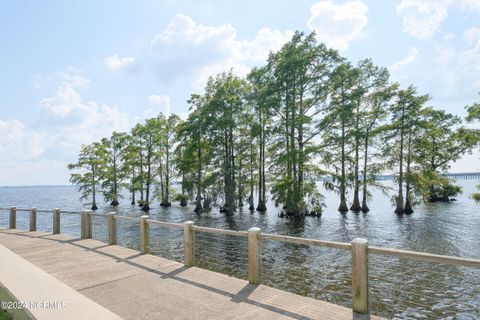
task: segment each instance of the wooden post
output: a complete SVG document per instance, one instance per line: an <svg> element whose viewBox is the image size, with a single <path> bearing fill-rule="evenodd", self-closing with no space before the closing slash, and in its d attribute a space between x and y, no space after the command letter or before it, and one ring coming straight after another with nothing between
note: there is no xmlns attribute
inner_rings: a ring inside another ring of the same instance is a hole
<svg viewBox="0 0 480 320"><path fill-rule="evenodd" d="M115 216L115 212L110 212L108 215L108 223L109 241L109 245L115 245L117 242L117 229Z"/></svg>
<svg viewBox="0 0 480 320"><path fill-rule="evenodd" d="M91 229L92 229L91 222L91 217L90 212L92 211L82 211L81 216L81 238L86 239L87 239L91 238L92 234Z"/></svg>
<svg viewBox="0 0 480 320"><path fill-rule="evenodd" d="M84 239L85 237L85 211L81 211L80 218L80 228L81 238Z"/></svg>
<svg viewBox="0 0 480 320"><path fill-rule="evenodd" d="M184 263L185 267L190 267L194 265L194 232L193 228L194 222L192 221L188 221L184 222Z"/></svg>
<svg viewBox="0 0 480 320"><path fill-rule="evenodd" d="M150 253L149 252L149 226L146 220L150 217L147 215L142 215L140 218L140 251L144 254Z"/></svg>
<svg viewBox="0 0 480 320"><path fill-rule="evenodd" d="M92 237L92 225L91 212L90 210L85 212L85 238L87 239L91 239Z"/></svg>
<svg viewBox="0 0 480 320"><path fill-rule="evenodd" d="M53 211L53 216L52 229L52 233L55 234L59 234L60 232L60 210L59 208L55 208Z"/></svg>
<svg viewBox="0 0 480 320"><path fill-rule="evenodd" d="M37 225L37 209L33 207L33 208L30 209L29 230L30 231L36 231Z"/></svg>
<svg viewBox="0 0 480 320"><path fill-rule="evenodd" d="M359 319L369 319L369 301L368 266L368 240L357 238L351 242L352 246L352 275L351 279L352 283L352 308L355 316Z"/></svg>
<svg viewBox="0 0 480 320"><path fill-rule="evenodd" d="M9 222L9 228L12 229L16 229L16 207L10 207Z"/></svg>
<svg viewBox="0 0 480 320"><path fill-rule="evenodd" d="M260 282L261 270L261 257L260 236L261 232L260 228L254 227L248 230L248 277L249 283L253 284L257 284Z"/></svg>

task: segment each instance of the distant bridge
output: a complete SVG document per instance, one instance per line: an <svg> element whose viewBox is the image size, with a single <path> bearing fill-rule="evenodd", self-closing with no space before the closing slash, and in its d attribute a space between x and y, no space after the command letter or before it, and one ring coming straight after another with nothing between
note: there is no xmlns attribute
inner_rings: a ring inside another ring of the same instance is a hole
<svg viewBox="0 0 480 320"><path fill-rule="evenodd" d="M447 173L446 175L447 177L459 180L480 180L480 172L465 172L463 173Z"/></svg>
<svg viewBox="0 0 480 320"><path fill-rule="evenodd" d="M461 173L450 173L444 174L444 176L457 180L480 180L480 172L463 172ZM377 175L375 180L393 180L395 176L391 175Z"/></svg>

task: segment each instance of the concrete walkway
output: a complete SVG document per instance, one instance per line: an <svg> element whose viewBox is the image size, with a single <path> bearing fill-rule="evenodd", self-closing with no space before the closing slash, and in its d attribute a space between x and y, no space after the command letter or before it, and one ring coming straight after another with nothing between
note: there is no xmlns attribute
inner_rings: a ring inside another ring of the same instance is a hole
<svg viewBox="0 0 480 320"><path fill-rule="evenodd" d="M289 293L261 285L251 285L246 281L198 268L185 268L182 264L151 255L143 255L137 251L118 246L110 246L97 240L73 238L63 235L53 235L45 233L1 229L0 234L0 244L7 248L56 278L126 320L153 319L269 319L352 319L351 309L325 302Z"/></svg>
<svg viewBox="0 0 480 320"><path fill-rule="evenodd" d="M88 298L47 273L0 244L0 301L7 302L7 306L2 305L2 308L9 310L14 319L61 320L76 320L91 319L114 320L123 320L109 310ZM15 303L22 303L21 308L14 307Z"/></svg>

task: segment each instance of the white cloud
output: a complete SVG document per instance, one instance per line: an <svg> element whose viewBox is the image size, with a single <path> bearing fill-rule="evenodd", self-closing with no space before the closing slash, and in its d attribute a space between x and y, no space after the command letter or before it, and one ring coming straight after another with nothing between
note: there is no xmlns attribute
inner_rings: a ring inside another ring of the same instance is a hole
<svg viewBox="0 0 480 320"><path fill-rule="evenodd" d="M335 4L330 0L324 0L318 2L311 6L311 15L307 23L308 27L317 33L317 39L336 49L343 50L347 49L351 41L360 38L364 29L368 22L367 12L368 8L366 4L359 0L355 0L339 4Z"/></svg>
<svg viewBox="0 0 480 320"><path fill-rule="evenodd" d="M414 46L410 48L408 53L406 57L390 66L390 71L395 72L401 70L407 66L410 65L415 62L418 56L418 49Z"/></svg>
<svg viewBox="0 0 480 320"><path fill-rule="evenodd" d="M462 1L461 5L462 9L473 10L479 10L480 12L480 1L478 0L462 0Z"/></svg>
<svg viewBox="0 0 480 320"><path fill-rule="evenodd" d="M93 101L83 101L80 94L72 87L61 85L52 97L43 99L39 102L39 107L47 112L42 113L42 123L47 126L53 139L53 143L67 152L77 151L81 144L86 144L110 135L114 131L124 131L129 129L130 125L130 119L129 115L115 107L110 106Z"/></svg>
<svg viewBox="0 0 480 320"><path fill-rule="evenodd" d="M473 45L474 46L474 50L480 50L480 28L468 28L470 29L466 29L463 34L463 40L467 42L469 45Z"/></svg>
<svg viewBox="0 0 480 320"><path fill-rule="evenodd" d="M443 39L446 41L449 41L455 39L455 34L452 32L448 32L444 35Z"/></svg>
<svg viewBox="0 0 480 320"><path fill-rule="evenodd" d="M155 95L151 95L147 98L148 104L148 109L143 112L141 118L144 119L154 117L158 115L159 113L163 113L166 116L170 115L171 105L170 98L166 95L159 95L153 94Z"/></svg>
<svg viewBox="0 0 480 320"><path fill-rule="evenodd" d="M168 117L171 113L172 107L170 97L166 95L160 95L154 94L147 97L148 107L141 115L135 118L135 122L141 122L146 119L158 116L161 113ZM188 112L175 112L180 118L185 120L188 116Z"/></svg>
<svg viewBox="0 0 480 320"><path fill-rule="evenodd" d="M239 67L236 64L242 57L240 49L241 45L236 39L236 30L230 25L222 25L215 27L198 24L189 17L181 14L177 14L171 20L166 29L152 40L150 51L155 61L158 71L159 78L163 81L170 81L176 78L194 78L193 82L198 81L203 83L215 71L224 71L234 67Z"/></svg>
<svg viewBox="0 0 480 320"><path fill-rule="evenodd" d="M33 87L36 89L40 89L44 87L45 86L47 82L51 80L51 77L46 75L40 74L36 74L32 76Z"/></svg>
<svg viewBox="0 0 480 320"><path fill-rule="evenodd" d="M405 32L419 39L424 39L431 38L438 30L439 32L442 23L448 16L448 7L457 0L401 0L396 9L398 14L399 14L403 17L402 21Z"/></svg>
<svg viewBox="0 0 480 320"><path fill-rule="evenodd" d="M270 52L280 49L283 45L290 40L294 33L290 31L283 32L269 28L261 28L257 33L254 39L250 41L249 40L243 41L241 49L243 53L243 59L251 63L259 64L263 64L267 59Z"/></svg>
<svg viewBox="0 0 480 320"><path fill-rule="evenodd" d="M463 39L470 47L459 55L458 60L463 70L470 73L474 70L473 74L478 74L480 71L480 28L470 28L465 30L463 34ZM478 89L480 89L478 86L479 82L478 77L475 83Z"/></svg>
<svg viewBox="0 0 480 320"><path fill-rule="evenodd" d="M459 113L463 113L463 106L471 101L480 89L480 83L478 76L480 69L480 28L471 28L464 31L463 36L463 43L452 46L451 42L447 42L443 40L433 40L418 44L418 46L410 48L408 55L400 61L393 64L390 68L393 80L399 81L406 86L412 83L419 88L419 92L424 92L433 93L435 98L442 103L441 107L447 108L450 112Z"/></svg>
<svg viewBox="0 0 480 320"><path fill-rule="evenodd" d="M2 142L0 145L0 159L3 164L8 163L14 163L21 160L26 160L34 158L40 155L44 152L48 140L47 136L31 130L28 130L20 120L15 119L13 120L0 120L0 135L2 138Z"/></svg>
<svg viewBox="0 0 480 320"><path fill-rule="evenodd" d="M227 24L216 26L206 26L196 22L188 16L181 14L177 14L170 21L166 29L151 40L150 54L157 70L157 74L162 82L174 82L179 78L188 79L195 90L201 90L208 77L216 73L233 69L237 74L245 75L254 64L263 62L267 58L270 51L278 49L292 36L292 32L283 32L266 28L259 30L255 38L251 40L239 40L235 28L231 25Z"/></svg>
<svg viewBox="0 0 480 320"><path fill-rule="evenodd" d="M117 55L119 54L115 54L112 56L106 57L104 60L104 65L109 69L113 71L116 71L127 70L133 67L135 63L135 58L133 57L121 57Z"/></svg>
<svg viewBox="0 0 480 320"><path fill-rule="evenodd" d="M85 89L89 87L91 82L92 81L88 78L87 78L82 75L83 71L82 70L75 67L69 66L65 71L61 72L60 71L60 76L64 85L69 86L74 88Z"/></svg>

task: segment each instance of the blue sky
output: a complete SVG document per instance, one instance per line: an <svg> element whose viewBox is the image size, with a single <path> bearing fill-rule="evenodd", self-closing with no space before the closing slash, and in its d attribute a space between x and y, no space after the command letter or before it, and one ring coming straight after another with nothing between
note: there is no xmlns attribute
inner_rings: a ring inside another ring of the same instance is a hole
<svg viewBox="0 0 480 320"><path fill-rule="evenodd" d="M337 49L354 62L364 58L372 58L375 63L390 68L392 80L407 86L413 83L421 92L433 95L430 104L464 117L464 106L480 99L480 0L406 0L374 1L362 0L340 1L172 1L20 1L0 1L0 135L3 141L0 145L0 185L66 184L69 176L66 164L75 160L80 145L107 136L114 130L128 130L133 124L161 111L187 114L186 101L191 93L200 90L209 75L232 68L239 74L245 74L253 66L262 64L270 50L277 50L295 30L316 31L318 39ZM477 152L453 165L452 171L480 170Z"/></svg>

